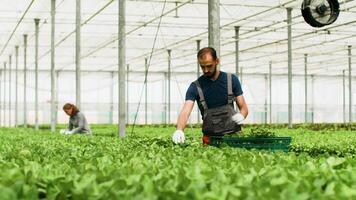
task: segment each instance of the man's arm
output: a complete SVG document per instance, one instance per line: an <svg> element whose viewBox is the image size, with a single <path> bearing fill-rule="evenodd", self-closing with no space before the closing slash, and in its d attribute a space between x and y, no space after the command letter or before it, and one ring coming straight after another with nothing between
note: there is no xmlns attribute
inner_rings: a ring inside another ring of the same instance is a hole
<svg viewBox="0 0 356 200"><path fill-rule="evenodd" d="M238 95L240 96L236 96L235 99L236 102L241 114L246 118L248 114L248 108L244 98L243 95Z"/></svg>
<svg viewBox="0 0 356 200"><path fill-rule="evenodd" d="M189 117L194 106L194 101L190 100L186 100L182 109L179 115L177 122L177 130L181 130L183 131L187 123Z"/></svg>

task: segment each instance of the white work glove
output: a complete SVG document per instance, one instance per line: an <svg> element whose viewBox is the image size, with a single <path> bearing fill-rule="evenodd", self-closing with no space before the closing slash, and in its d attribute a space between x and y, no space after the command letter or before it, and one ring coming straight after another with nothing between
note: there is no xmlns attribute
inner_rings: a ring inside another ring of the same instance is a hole
<svg viewBox="0 0 356 200"><path fill-rule="evenodd" d="M185 139L185 136L183 131L181 130L176 130L173 135L172 138L172 140L175 144L184 143Z"/></svg>
<svg viewBox="0 0 356 200"><path fill-rule="evenodd" d="M232 116L232 120L237 124L241 124L242 122L245 118L241 113L236 113L236 114Z"/></svg>
<svg viewBox="0 0 356 200"><path fill-rule="evenodd" d="M66 130L65 135L69 135L73 134L73 132L68 130Z"/></svg>

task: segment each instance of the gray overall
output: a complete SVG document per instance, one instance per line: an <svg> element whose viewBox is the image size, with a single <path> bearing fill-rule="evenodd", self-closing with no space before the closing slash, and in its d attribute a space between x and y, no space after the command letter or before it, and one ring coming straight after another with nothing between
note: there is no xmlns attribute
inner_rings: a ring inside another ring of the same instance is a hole
<svg viewBox="0 0 356 200"><path fill-rule="evenodd" d="M204 135L213 136L222 136L226 134L230 134L238 132L241 130L241 126L232 121L231 117L237 113L234 108L234 96L232 90L232 81L231 74L227 72L228 100L226 105L214 108L209 109L206 104L203 92L198 80L194 82L197 88L200 99L198 103L200 108L202 108L201 113L202 111L203 126L202 131Z"/></svg>

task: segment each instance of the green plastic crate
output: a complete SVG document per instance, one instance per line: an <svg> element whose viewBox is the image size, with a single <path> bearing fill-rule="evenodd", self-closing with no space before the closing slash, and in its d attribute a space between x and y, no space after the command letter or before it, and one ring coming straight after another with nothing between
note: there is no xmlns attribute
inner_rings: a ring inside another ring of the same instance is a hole
<svg viewBox="0 0 356 200"><path fill-rule="evenodd" d="M214 146L219 147L224 144L228 145L229 146L240 148L253 149L266 150L277 151L281 151L288 152L290 143L291 143L292 139L291 137L221 137L211 136L210 139L210 145Z"/></svg>

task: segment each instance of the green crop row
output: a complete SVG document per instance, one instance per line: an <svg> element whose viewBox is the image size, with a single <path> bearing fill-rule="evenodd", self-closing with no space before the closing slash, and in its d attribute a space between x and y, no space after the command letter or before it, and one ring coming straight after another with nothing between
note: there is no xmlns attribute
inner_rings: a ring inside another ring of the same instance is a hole
<svg viewBox="0 0 356 200"><path fill-rule="evenodd" d="M339 147L345 152L343 145L347 142L352 145L351 140L356 141L349 132L309 132L302 129L293 130L283 129L275 129L276 135L289 135L293 137L293 141L290 153L257 151L251 151L235 148L219 148L201 145L200 129L186 128L187 144L183 145L174 145L171 141L171 134L174 128L136 127L133 133L128 130L128 136L123 139L112 137L117 135L116 127L94 127L94 136L90 137L81 135L67 136L52 134L46 131L35 132L31 129L0 129L0 193L1 199L356 199L356 161L352 154L345 153L340 157L335 154L330 156L326 153L309 155L311 147Z"/></svg>

